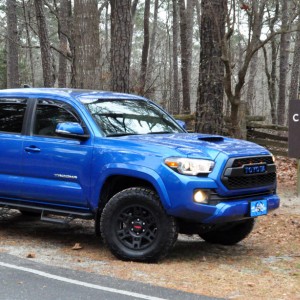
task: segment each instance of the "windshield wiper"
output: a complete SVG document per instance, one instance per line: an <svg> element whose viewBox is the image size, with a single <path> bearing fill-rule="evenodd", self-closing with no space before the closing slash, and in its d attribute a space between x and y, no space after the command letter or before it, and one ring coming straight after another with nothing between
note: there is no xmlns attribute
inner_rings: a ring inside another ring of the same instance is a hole
<svg viewBox="0 0 300 300"><path fill-rule="evenodd" d="M157 132L148 132L148 134L171 134L175 132L167 131L159 131Z"/></svg>
<svg viewBox="0 0 300 300"><path fill-rule="evenodd" d="M129 133L123 132L121 133L117 133L107 134L106 137L116 137L120 136L133 135L139 135L136 133Z"/></svg>

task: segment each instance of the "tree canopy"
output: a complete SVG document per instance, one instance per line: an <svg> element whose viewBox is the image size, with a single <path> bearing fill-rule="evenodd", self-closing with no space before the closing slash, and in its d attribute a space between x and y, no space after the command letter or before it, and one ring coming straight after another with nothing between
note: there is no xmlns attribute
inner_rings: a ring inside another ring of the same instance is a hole
<svg viewBox="0 0 300 300"><path fill-rule="evenodd" d="M216 1L200 0L148 0L144 1L132 0L0 0L1 25L0 34L0 68L1 88L19 87L26 83L32 86L66 87L110 90L135 93L151 98L173 114L195 114L195 131L210 133L229 134L236 137L245 137L243 121L246 115L264 115L271 124L285 125L287 121L287 109L289 100L298 98L299 79L300 1L271 0L255 0L251 1L229 0ZM224 132L224 121L228 116L230 121L229 131Z"/></svg>

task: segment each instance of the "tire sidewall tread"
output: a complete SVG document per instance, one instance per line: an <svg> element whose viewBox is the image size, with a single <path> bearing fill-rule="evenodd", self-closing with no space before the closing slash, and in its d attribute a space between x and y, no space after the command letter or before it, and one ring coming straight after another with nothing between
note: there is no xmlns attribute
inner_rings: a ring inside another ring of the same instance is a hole
<svg viewBox="0 0 300 300"><path fill-rule="evenodd" d="M128 261L129 260L143 262L155 262L166 256L169 252L177 239L178 231L175 218L167 215L163 207L157 194L153 191L146 188L135 187L126 189L118 193L111 198L106 205L103 211L100 222L100 226L103 239L110 249L113 254L118 258ZM144 250L136 250L130 249L120 242L114 230L113 220L119 212L128 206L136 203L138 205L139 203L150 211L155 217L160 231L152 244Z"/></svg>

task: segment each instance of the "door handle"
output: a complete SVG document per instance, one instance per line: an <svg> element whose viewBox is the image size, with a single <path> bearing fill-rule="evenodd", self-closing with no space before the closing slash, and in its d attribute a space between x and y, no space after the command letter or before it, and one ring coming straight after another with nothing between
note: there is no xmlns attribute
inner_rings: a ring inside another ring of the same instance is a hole
<svg viewBox="0 0 300 300"><path fill-rule="evenodd" d="M25 147L25 151L28 152L36 152L34 153L39 152L41 151L40 148L39 148L35 146L28 146L30 147Z"/></svg>

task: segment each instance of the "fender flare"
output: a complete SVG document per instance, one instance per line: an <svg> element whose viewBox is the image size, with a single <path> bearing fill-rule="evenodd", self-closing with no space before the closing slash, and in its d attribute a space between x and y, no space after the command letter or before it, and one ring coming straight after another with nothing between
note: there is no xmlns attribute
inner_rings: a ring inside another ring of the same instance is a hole
<svg viewBox="0 0 300 300"><path fill-rule="evenodd" d="M112 176L120 176L135 177L146 181L150 183L155 189L161 201L163 206L167 209L171 207L171 202L164 183L159 174L152 169L142 166L120 163L112 163L106 165L100 170L99 174L98 179L95 183L95 187L99 187L99 189L94 189L92 192L93 205L97 206L100 196L102 188L107 179Z"/></svg>

